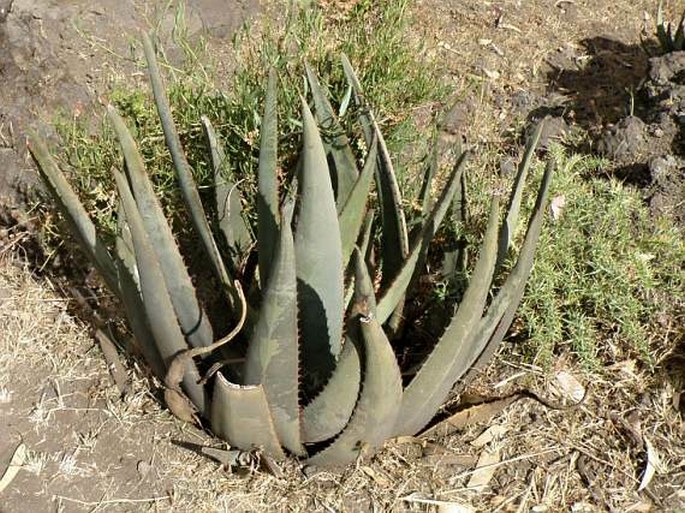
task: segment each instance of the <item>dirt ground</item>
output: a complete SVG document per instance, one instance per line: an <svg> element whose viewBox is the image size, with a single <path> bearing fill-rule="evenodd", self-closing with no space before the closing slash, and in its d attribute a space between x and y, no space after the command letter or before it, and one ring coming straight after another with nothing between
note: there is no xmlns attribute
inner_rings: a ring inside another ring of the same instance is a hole
<svg viewBox="0 0 685 513"><path fill-rule="evenodd" d="M78 115L96 107L112 83L133 78L138 71L130 48L140 31L161 26L161 34L169 34L176 12L174 2L125 0L119 3L102 0L1 0L0 11L11 7L5 19L0 22L0 75L3 86L0 90L0 161L4 166L0 179L0 220L12 225L12 216L23 217L15 208L21 205L37 176L27 158L23 135L27 126L48 131L56 112ZM185 3L186 21L190 35L204 31L215 44L224 43L234 31L258 12L258 0L233 0L229 2L214 0L190 0Z"/></svg>
<svg viewBox="0 0 685 513"><path fill-rule="evenodd" d="M110 84L137 74L128 48L138 29L173 22L167 2L84 0L15 0L5 20L0 13L0 260L0 474L20 444L27 449L24 466L0 496L0 513L35 511L79 512L84 511L535 511L685 511L685 426L682 419L683 361L675 359L655 375L643 374L632 361L619 362L610 370L611 380L580 372L561 359L550 373L516 361L515 354L497 360L468 392L470 396L505 397L517 391L521 382L547 397L587 396L578 407L558 410L529 397L518 398L497 415L454 433L393 441L382 453L341 473L310 473L289 460L278 474L254 468L231 474L200 452L200 446L221 446L206 434L180 424L161 407L155 386L133 362L128 362L131 388L122 400L89 328L75 315L68 294L46 276L39 277L22 259L22 247L33 219L26 195L37 180L22 139L26 126L45 127L59 110L77 115L97 107ZM641 112L640 92L650 63L639 41L643 29L652 34L656 1L646 0L421 0L415 4L415 36L424 39L427 52L437 56L454 83L456 103L447 117L445 130L484 147L512 140L528 120L550 114L558 117L557 133L579 128L592 134L596 144L578 151L605 151L625 173L653 174L655 153L620 155L616 138L625 137L624 117ZM214 47L221 48L242 21L259 19L258 1L187 0L190 33L207 32ZM684 202L681 183L656 187L654 209L676 215ZM478 459L496 454L489 483L481 487L468 486ZM672 20L685 8L684 2L664 2ZM674 325L671 337L682 336L682 330ZM655 473L643 490L644 474ZM647 140L642 148L662 147Z"/></svg>

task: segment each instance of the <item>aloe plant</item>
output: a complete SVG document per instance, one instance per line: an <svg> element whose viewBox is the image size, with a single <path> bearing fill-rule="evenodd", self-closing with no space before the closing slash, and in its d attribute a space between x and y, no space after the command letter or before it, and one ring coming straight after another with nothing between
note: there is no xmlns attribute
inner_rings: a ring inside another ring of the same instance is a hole
<svg viewBox="0 0 685 513"><path fill-rule="evenodd" d="M667 53L675 51L681 51L685 50L685 11L682 15L678 24L676 26L674 33L672 23L664 21L663 4L663 0L659 0L657 9L656 20L656 33L662 52Z"/></svg>
<svg viewBox="0 0 685 513"><path fill-rule="evenodd" d="M465 202L463 177L467 154L462 152L436 199L429 198L434 172L427 173L420 200L423 208L410 238L391 156L350 62L343 55L343 67L360 114L359 120L368 150L360 165L328 98L328 91L310 68L306 70L316 117L302 98L302 153L294 181L285 193L278 167L277 76L270 72L262 121L255 226L243 215L241 191L236 183L225 181L226 156L209 120L202 118L215 174L217 223L207 216L175 128L151 41L145 36L144 47L155 100L188 213L223 292L228 317L237 323L232 331L218 340L155 193L135 142L125 122L111 105L107 112L124 155L124 172L113 171L120 201L117 244L106 248L76 195L39 137L30 134L29 147L49 190L75 236L111 290L122 303L134 335L153 371L164 380L167 405L177 417L189 421L208 421L212 432L240 450L259 448L277 459L290 453L317 465L344 465L379 447L388 437L419 432L430 422L455 385L460 386L491 357L509 327L529 275L543 220L552 167L548 164L522 245L509 274L495 291L493 281L517 231L523 186L540 130L529 142L502 223L498 198L494 196L480 253L459 307L416 374L405 383L389 336L402 337L403 307L425 265L428 249L451 205ZM248 344L240 362L226 361L226 344L238 335ZM252 275L242 265L248 252L257 251L257 268ZM215 238L220 232L225 239L225 252ZM247 301L242 290L258 290ZM319 126L324 126L331 137L322 138ZM374 183L378 202L370 203ZM373 252L379 256L379 265L371 264Z"/></svg>

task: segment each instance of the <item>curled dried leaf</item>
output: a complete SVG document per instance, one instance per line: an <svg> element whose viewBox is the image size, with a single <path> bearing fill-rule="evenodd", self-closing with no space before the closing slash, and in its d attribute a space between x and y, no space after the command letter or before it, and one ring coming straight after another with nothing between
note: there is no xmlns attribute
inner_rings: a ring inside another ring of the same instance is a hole
<svg viewBox="0 0 685 513"><path fill-rule="evenodd" d="M475 439L471 443L472 446L477 447L483 447L500 438L509 431L509 428L503 425L493 425L488 428Z"/></svg>
<svg viewBox="0 0 685 513"><path fill-rule="evenodd" d="M659 454L650 440L645 436L643 436L647 454L647 459L645 469L639 486L638 491L644 490L650 483L656 474L662 471L663 465Z"/></svg>

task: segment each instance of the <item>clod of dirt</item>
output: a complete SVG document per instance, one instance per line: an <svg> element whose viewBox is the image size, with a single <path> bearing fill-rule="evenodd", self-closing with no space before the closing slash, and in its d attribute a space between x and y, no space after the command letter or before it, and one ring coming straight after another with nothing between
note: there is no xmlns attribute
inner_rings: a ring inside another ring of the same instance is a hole
<svg viewBox="0 0 685 513"><path fill-rule="evenodd" d="M594 147L598 153L609 158L618 164L617 175L635 184L648 187L648 198L653 215L670 215L681 227L685 226L685 157L683 151L683 130L685 126L685 52L673 52L649 59L647 79L642 89L641 117L629 116L604 129Z"/></svg>
<svg viewBox="0 0 685 513"><path fill-rule="evenodd" d="M621 164L630 164L644 161L645 156L649 155L650 150L649 137L647 126L640 118L633 116L628 116L614 125L609 125L596 143L596 151L601 155L608 157L608 158Z"/></svg>
<svg viewBox="0 0 685 513"><path fill-rule="evenodd" d="M652 158L649 162L648 165L650 172L650 176L655 183L662 183L668 180L668 177L678 173L680 165L677 159L672 155L667 155L665 156L660 156Z"/></svg>
<svg viewBox="0 0 685 513"><path fill-rule="evenodd" d="M465 99L454 104L445 115L441 126L442 130L446 133L454 136L463 135L478 108L478 100L469 94Z"/></svg>
<svg viewBox="0 0 685 513"><path fill-rule="evenodd" d="M673 52L662 56L651 58L649 62L649 80L645 88L649 98L653 103L657 104L669 112L675 112L681 109L685 100L685 52Z"/></svg>
<svg viewBox="0 0 685 513"><path fill-rule="evenodd" d="M654 157L649 161L648 166L652 183L652 193L649 201L650 209L654 215L671 215L680 227L685 227L685 160L671 155Z"/></svg>
<svg viewBox="0 0 685 513"><path fill-rule="evenodd" d="M549 115L544 118L544 124L540 136L538 147L542 149L548 149L552 142L562 140L570 131L570 125L560 116L551 116ZM537 123L529 123L526 128L524 136L526 140L531 137L536 127Z"/></svg>

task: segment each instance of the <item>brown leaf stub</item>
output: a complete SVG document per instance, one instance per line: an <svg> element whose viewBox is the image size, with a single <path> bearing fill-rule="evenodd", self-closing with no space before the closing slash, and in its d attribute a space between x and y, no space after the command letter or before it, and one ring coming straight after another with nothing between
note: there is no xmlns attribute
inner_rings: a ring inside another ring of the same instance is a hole
<svg viewBox="0 0 685 513"><path fill-rule="evenodd" d="M124 366L119 356L116 346L109 336L101 329L96 329L95 336L99 343L103 354L107 363L108 369L119 391L122 396L127 393L129 386L128 377Z"/></svg>
<svg viewBox="0 0 685 513"><path fill-rule="evenodd" d="M189 399L180 391L180 385L178 390L173 388L165 387L164 395L165 403L174 416L183 421L195 424L199 424L199 421L196 415L196 411Z"/></svg>
<svg viewBox="0 0 685 513"><path fill-rule="evenodd" d="M241 284L236 279L235 285L241 305L241 318L234 329L224 337L210 345L186 350L176 355L169 366L164 382L165 386L164 396L166 404L174 415L181 420L193 423L199 423L195 413L195 409L190 401L183 393L180 385L184 377L187 366L194 357L209 354L236 337L242 329L246 319L247 311L247 304Z"/></svg>

